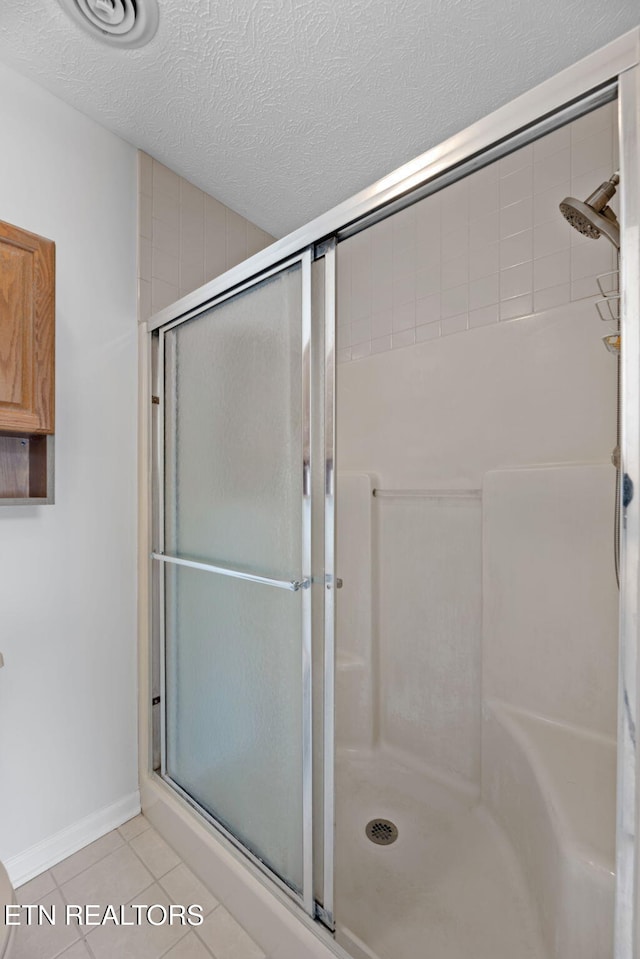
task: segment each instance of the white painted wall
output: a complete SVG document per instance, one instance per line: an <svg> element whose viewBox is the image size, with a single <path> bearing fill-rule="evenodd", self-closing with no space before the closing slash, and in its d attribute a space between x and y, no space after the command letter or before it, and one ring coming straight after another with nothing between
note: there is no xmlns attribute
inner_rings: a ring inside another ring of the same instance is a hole
<svg viewBox="0 0 640 959"><path fill-rule="evenodd" d="M0 508L0 642L6 665L0 672L0 859L11 859L55 835L90 817L86 830L99 821L93 815L106 807L131 808L137 792L136 670L136 154L132 147L29 81L0 64L0 130L0 218L55 240L57 252L56 465L56 503L48 507Z"/></svg>

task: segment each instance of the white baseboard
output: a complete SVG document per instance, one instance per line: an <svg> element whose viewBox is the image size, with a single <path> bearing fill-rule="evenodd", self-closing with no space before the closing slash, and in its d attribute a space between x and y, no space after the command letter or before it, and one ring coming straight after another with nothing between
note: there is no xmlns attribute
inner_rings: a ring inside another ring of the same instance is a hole
<svg viewBox="0 0 640 959"><path fill-rule="evenodd" d="M78 822L58 832L8 860L4 864L14 887L18 887L125 822L139 813L141 808L139 791L135 792L85 817Z"/></svg>

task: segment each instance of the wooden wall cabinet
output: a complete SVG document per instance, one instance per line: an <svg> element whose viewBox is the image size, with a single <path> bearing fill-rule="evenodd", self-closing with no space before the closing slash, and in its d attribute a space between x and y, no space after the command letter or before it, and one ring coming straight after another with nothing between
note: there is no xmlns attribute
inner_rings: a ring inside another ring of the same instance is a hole
<svg viewBox="0 0 640 959"><path fill-rule="evenodd" d="M16 502L51 502L53 443L46 438L54 435L55 361L55 243L0 220L0 505Z"/></svg>

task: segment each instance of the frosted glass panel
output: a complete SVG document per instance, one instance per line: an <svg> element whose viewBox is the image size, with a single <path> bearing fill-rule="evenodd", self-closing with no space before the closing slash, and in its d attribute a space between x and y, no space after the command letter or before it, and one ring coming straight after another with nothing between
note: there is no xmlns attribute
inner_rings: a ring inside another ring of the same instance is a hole
<svg viewBox="0 0 640 959"><path fill-rule="evenodd" d="M302 843L301 594L176 566L166 566L166 618L167 706L167 771L173 779L294 889L302 890Z"/></svg>
<svg viewBox="0 0 640 959"><path fill-rule="evenodd" d="M283 579L297 579L301 572L301 506L303 454L301 364L301 268L298 264L165 334L165 494L166 506L165 551Z"/></svg>

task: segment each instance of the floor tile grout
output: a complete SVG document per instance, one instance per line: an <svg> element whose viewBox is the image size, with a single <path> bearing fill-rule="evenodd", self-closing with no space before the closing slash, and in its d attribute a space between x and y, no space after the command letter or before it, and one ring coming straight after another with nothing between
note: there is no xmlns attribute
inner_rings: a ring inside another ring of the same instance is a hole
<svg viewBox="0 0 640 959"><path fill-rule="evenodd" d="M85 868L67 878L62 882L58 881L53 871L60 863L45 870L39 876L49 872L53 886L49 892L38 898L37 903L54 893L59 894L65 906L69 905L68 897L62 889L65 885L80 878L91 869L97 866L126 846L148 874L150 881L141 891L126 901L134 902L153 886L157 885L164 895L171 897L163 882L170 873L182 866L204 888L214 901L214 905L203 917L202 926L185 925L181 934L165 949L157 954L153 959L162 959L182 942L192 932L207 956L216 959L216 955L204 940L200 933L205 923L218 909L223 903L209 891L207 887L160 834L156 832L160 838L176 856L178 861L174 863L159 876L155 875L131 842L155 827L146 820L146 826L129 839L124 838L118 826L103 835L107 836L113 832L117 833L120 842ZM98 927L84 927L79 923L75 926L79 936L73 943L67 944L61 952L57 952L51 959L64 959L64 954L83 942L90 959L95 959L95 953L91 946L90 936ZM242 925L229 913L232 920L255 942ZM75 855L88 847L85 846L70 855ZM98 837L97 842L104 837ZM110 904L116 906L125 904Z"/></svg>

